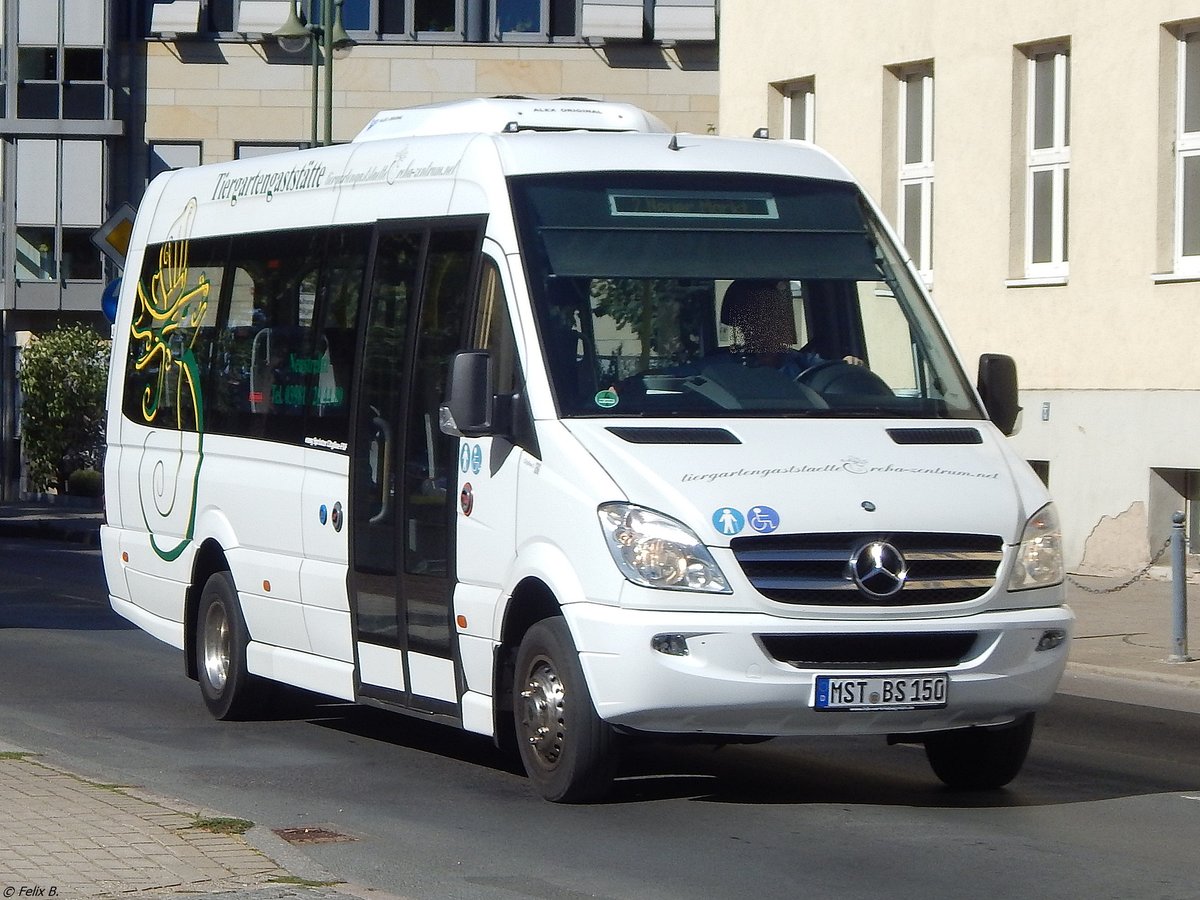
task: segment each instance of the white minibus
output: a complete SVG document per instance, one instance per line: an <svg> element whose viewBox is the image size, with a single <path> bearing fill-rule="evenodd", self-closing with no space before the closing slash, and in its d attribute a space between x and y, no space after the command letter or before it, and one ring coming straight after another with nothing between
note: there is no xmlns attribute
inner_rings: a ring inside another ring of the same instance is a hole
<svg viewBox="0 0 1200 900"><path fill-rule="evenodd" d="M652 116L624 104L503 98L472 100L380 113L352 143L167 172L150 183L136 215L114 330L102 549L113 609L179 650L214 717L253 717L273 681L445 723L516 746L533 786L550 801L598 800L614 783L621 746L650 734L734 743L779 736L872 734L923 746L936 775L954 788L999 788L1017 775L1029 747L1035 713L1051 699L1064 669L1074 617L1065 605L1059 525L1045 486L1007 444L1018 415L1015 366L1007 355L984 355L972 386L913 267L876 209L844 168L810 143L674 134Z"/></svg>

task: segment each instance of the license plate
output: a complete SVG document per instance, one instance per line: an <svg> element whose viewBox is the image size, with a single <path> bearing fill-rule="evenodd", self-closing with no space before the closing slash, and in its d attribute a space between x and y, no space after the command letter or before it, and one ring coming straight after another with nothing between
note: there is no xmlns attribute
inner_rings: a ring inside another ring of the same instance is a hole
<svg viewBox="0 0 1200 900"><path fill-rule="evenodd" d="M947 705L948 678L946 674L902 676L817 676L813 707L819 710L860 710L938 708Z"/></svg>

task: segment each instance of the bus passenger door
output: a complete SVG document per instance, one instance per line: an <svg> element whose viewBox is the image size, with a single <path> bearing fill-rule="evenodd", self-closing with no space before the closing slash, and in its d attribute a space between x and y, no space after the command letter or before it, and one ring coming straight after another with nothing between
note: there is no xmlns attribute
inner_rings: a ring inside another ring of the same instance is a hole
<svg viewBox="0 0 1200 900"><path fill-rule="evenodd" d="M351 459L351 598L360 694L437 715L458 719L459 679L455 651L452 597L455 580L453 523L459 500L455 491L458 441L437 428L450 354L463 346L470 300L477 277L481 223L471 222L451 226L382 228L376 240Z"/></svg>

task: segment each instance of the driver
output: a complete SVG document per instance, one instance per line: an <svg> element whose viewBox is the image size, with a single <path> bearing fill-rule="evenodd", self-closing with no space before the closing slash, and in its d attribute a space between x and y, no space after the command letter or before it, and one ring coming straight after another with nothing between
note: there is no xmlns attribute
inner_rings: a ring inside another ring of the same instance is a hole
<svg viewBox="0 0 1200 900"><path fill-rule="evenodd" d="M754 356L759 364L773 367L793 378L827 360L819 354L810 350L794 348L796 333L793 300L782 283L770 280L740 279L731 283L725 294L721 310L721 321L735 329L733 351ZM847 354L841 361L855 365L863 365L863 360Z"/></svg>

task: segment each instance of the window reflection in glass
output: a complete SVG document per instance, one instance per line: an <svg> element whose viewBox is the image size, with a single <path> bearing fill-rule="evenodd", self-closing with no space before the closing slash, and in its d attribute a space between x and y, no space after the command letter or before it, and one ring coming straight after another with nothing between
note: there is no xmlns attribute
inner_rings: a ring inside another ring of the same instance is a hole
<svg viewBox="0 0 1200 900"><path fill-rule="evenodd" d="M53 227L27 227L18 227L16 242L16 276L18 280L48 281L55 279L57 271L55 257L55 236Z"/></svg>

